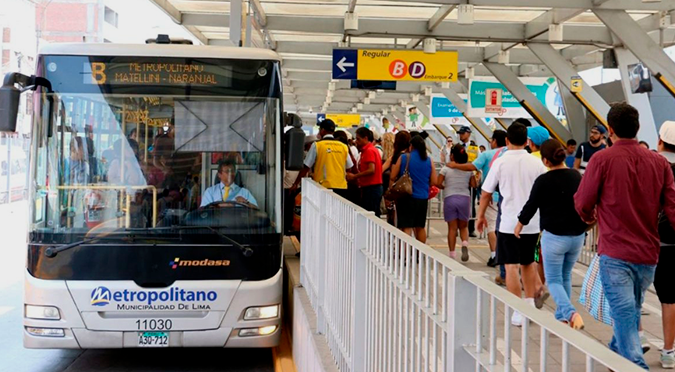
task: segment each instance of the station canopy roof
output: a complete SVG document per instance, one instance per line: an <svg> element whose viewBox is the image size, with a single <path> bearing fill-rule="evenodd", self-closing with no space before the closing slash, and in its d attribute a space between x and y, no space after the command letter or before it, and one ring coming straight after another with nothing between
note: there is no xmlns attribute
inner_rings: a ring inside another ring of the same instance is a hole
<svg viewBox="0 0 675 372"><path fill-rule="evenodd" d="M544 64L526 47L527 43L550 43L579 71L603 65L603 51L621 43L594 13L593 9L624 10L658 43L664 47L675 44L675 27L670 27L670 16L675 14L675 0L442 0L413 1L343 0L242 0L243 27L241 33L246 34L246 20L252 23L251 46L275 49L283 59L286 111L296 111L309 120L313 112L350 112L360 103L359 113L378 113L411 98L411 94L419 94L434 83L400 82L396 91L379 92L371 99L367 91L351 89L346 81L334 81L332 97L327 98L332 68L332 50L339 47L385 49L422 49L424 38L435 38L437 50L455 50L459 52L459 81L451 86L458 92L465 92L466 81L462 82L466 67L472 67L476 76L490 76L489 71L480 64L485 61L497 62L501 50L509 50L508 66L519 76L553 76ZM205 45L230 45L230 1L180 0L151 0L176 22L184 26ZM473 4L473 24L458 24L459 5ZM358 16L358 31L344 31L345 14L354 11ZM562 40L551 41L548 34L550 24L563 25Z"/></svg>

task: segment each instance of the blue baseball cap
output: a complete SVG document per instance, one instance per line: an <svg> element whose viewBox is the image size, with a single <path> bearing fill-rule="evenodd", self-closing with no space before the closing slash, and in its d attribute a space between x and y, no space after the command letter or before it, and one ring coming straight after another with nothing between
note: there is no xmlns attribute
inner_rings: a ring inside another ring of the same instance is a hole
<svg viewBox="0 0 675 372"><path fill-rule="evenodd" d="M539 146L545 141L551 137L547 129L541 126L534 127L527 127L528 138L530 138L534 145Z"/></svg>
<svg viewBox="0 0 675 372"><path fill-rule="evenodd" d="M591 130L596 130L601 134L603 135L606 134L606 128L602 125L596 125L592 127Z"/></svg>

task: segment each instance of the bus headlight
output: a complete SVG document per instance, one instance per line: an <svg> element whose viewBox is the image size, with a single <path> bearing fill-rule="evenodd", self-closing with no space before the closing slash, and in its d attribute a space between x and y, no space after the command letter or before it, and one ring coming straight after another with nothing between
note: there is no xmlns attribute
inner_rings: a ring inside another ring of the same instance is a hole
<svg viewBox="0 0 675 372"><path fill-rule="evenodd" d="M25 327L26 331L30 334L34 336L47 337L65 337L65 333L64 329L52 328L27 327Z"/></svg>
<svg viewBox="0 0 675 372"><path fill-rule="evenodd" d="M258 336L262 336L269 335L275 332L277 328L276 324L271 326L267 326L256 328L250 328L240 329L239 334L240 337Z"/></svg>
<svg viewBox="0 0 675 372"><path fill-rule="evenodd" d="M25 316L28 318L37 319L56 320L60 320L60 314L58 308L51 306L45 306L25 305Z"/></svg>
<svg viewBox="0 0 675 372"><path fill-rule="evenodd" d="M264 319L275 318L279 316L279 305L271 305L273 306L255 307L251 307L247 309L244 316L244 320L257 320Z"/></svg>

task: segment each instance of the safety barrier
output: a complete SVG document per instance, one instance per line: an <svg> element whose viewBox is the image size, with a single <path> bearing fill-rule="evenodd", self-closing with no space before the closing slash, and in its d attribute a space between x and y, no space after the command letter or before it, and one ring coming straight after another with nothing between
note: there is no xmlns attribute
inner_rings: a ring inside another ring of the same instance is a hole
<svg viewBox="0 0 675 372"><path fill-rule="evenodd" d="M555 320L552 314L534 308L493 283L482 273L471 270L443 254L411 238L370 213L348 202L310 180L304 178L302 186L302 229L301 282L308 294L312 308L316 314L316 331L325 336L335 363L340 371L446 371L453 372L531 370L530 358L538 351L539 357L539 371L545 371L558 362L564 371L581 368L586 371L594 371L596 366L606 366L616 371L637 372L642 370L611 351L607 347ZM527 319L519 333L510 323L511 311L518 311ZM560 344L548 342L551 335L561 340Z"/></svg>

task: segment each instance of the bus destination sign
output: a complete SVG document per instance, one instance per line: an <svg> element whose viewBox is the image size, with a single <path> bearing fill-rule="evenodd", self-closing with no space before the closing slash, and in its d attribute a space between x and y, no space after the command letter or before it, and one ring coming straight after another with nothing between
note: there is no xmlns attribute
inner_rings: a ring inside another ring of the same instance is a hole
<svg viewBox="0 0 675 372"><path fill-rule="evenodd" d="M220 76L212 71L216 66L200 64L167 63L153 62L108 63L104 62L85 62L84 66L83 83L88 84L105 85L103 84L118 85L136 84L141 85L198 85L213 86L218 85Z"/></svg>

